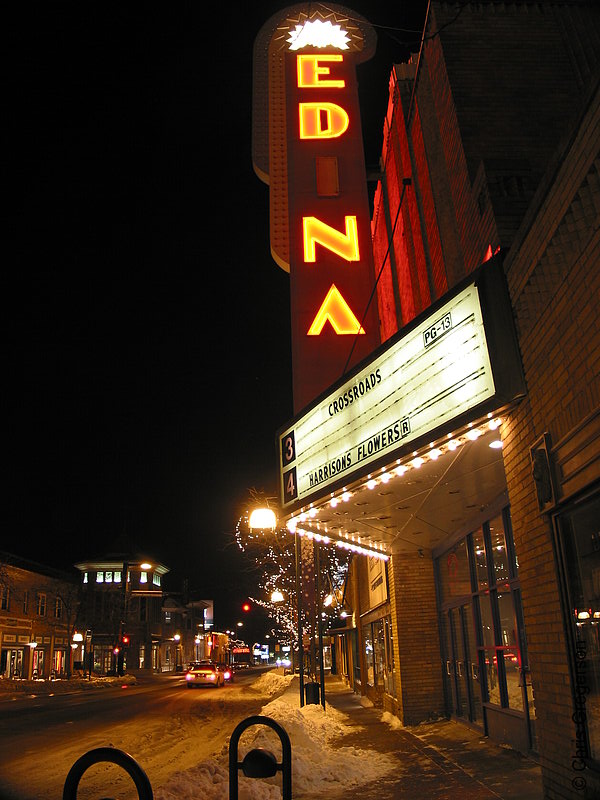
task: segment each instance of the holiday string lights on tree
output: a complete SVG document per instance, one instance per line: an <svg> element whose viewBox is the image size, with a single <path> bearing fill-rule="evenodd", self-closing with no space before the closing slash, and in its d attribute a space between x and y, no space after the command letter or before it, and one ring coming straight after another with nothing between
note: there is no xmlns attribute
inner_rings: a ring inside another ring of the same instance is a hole
<svg viewBox="0 0 600 800"><path fill-rule="evenodd" d="M259 582L260 594L251 600L266 611L273 624L271 634L282 643L289 642L297 651L297 617L295 555L295 536L285 528L258 530L250 528L249 521L250 512L246 511L240 518L236 527L236 541L240 549L253 561L260 575ZM352 554L346 550L322 546L320 552L320 576L322 616L324 621L337 616L349 563ZM261 503L268 505L268 500L260 498ZM253 504L259 505L257 498L253 496Z"/></svg>

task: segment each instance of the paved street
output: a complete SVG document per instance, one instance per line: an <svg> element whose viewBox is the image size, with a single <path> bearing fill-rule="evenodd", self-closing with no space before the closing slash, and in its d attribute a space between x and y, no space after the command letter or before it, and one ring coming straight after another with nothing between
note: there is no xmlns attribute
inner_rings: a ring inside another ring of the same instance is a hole
<svg viewBox="0 0 600 800"><path fill-rule="evenodd" d="M162 677L122 689L101 689L70 694L0 701L0 800L57 800L61 798L65 778L72 764L90 748L111 745L132 754L143 767L154 786L159 786L172 774L186 769L209 756L225 742L240 719L259 711L264 698L247 690L253 676L242 675L234 684L218 689L186 690L182 675ZM96 789L96 796L106 796L108 786L112 787L110 796L119 796L123 800L138 797L128 777L114 766L108 773L95 766L83 778L81 788Z"/></svg>

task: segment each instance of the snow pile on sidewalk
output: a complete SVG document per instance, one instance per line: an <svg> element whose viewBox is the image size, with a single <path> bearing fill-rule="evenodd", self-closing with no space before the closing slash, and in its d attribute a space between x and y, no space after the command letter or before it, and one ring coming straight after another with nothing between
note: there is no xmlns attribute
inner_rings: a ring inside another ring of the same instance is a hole
<svg viewBox="0 0 600 800"><path fill-rule="evenodd" d="M394 762L385 755L352 747L335 746L344 735L357 730L349 718L328 705L326 713L320 705L306 705L300 709L297 693L292 691L283 694L265 705L260 713L278 722L290 737L292 752L292 782L294 798L318 794L326 794L331 797L356 788L369 781L382 777L394 768ZM193 768L172 776L166 784L155 791L155 800L229 800L228 748L224 747L212 761L204 761ZM239 774L239 800L281 800L281 773L268 780L245 778L240 770ZM238 757L239 762L249 750L260 747L270 751L281 761L281 748L278 735L266 726L253 726L241 735ZM292 676L281 676L272 672L264 675L252 685L252 690L270 697L288 687Z"/></svg>
<svg viewBox="0 0 600 800"><path fill-rule="evenodd" d="M404 727L401 721L398 717L394 715L389 712L383 712L381 717L381 721L389 725L392 730L399 730Z"/></svg>

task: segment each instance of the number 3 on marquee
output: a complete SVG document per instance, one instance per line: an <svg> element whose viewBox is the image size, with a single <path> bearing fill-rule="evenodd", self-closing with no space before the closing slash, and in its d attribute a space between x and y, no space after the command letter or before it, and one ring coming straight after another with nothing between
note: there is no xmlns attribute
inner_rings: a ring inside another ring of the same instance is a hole
<svg viewBox="0 0 600 800"><path fill-rule="evenodd" d="M284 467L289 465L296 458L295 447L295 438L294 431L292 431L285 435L281 440L281 446L282 466Z"/></svg>

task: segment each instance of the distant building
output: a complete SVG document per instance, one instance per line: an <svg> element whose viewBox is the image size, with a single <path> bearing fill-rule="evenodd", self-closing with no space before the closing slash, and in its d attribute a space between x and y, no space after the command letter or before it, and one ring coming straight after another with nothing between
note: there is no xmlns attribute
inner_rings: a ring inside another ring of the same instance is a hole
<svg viewBox="0 0 600 800"><path fill-rule="evenodd" d="M163 577L169 571L166 566L144 555L129 553L113 553L78 563L74 566L80 571L82 592L81 619L86 629L86 639L82 646L81 662L85 662L85 668L101 674L117 673L129 669L150 669L156 671L160 670L160 648L163 637L162 626Z"/></svg>
<svg viewBox="0 0 600 800"><path fill-rule="evenodd" d="M18 679L62 677L70 674L72 653L71 645L79 608L79 589L76 576L0 551L0 644L1 650L0 677Z"/></svg>
<svg viewBox="0 0 600 800"><path fill-rule="evenodd" d="M211 658L212 640L211 630L213 601L199 599L191 600L181 593L168 593L164 599L162 609L163 633L160 662L162 671L179 671L192 661Z"/></svg>
<svg viewBox="0 0 600 800"><path fill-rule="evenodd" d="M212 641L208 636L213 620L213 604L212 600L190 599L187 589L182 593L164 592L163 578L169 571L168 567L147 554L122 552L101 555L97 558L83 561L75 565L80 572L81 598L80 621L84 636L77 654L77 662L85 670L100 674L121 673L125 671L150 670L156 672L181 671L190 661L209 657Z"/></svg>

